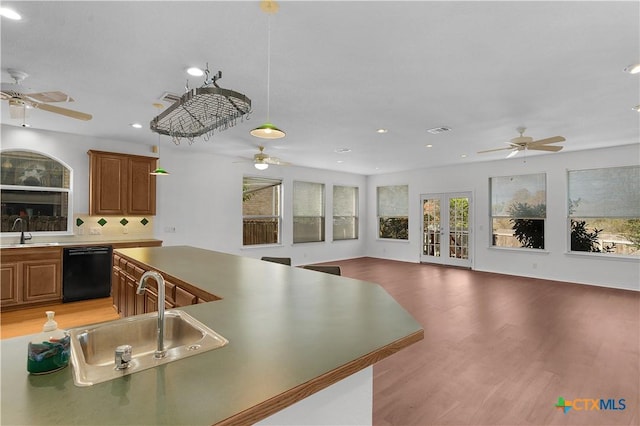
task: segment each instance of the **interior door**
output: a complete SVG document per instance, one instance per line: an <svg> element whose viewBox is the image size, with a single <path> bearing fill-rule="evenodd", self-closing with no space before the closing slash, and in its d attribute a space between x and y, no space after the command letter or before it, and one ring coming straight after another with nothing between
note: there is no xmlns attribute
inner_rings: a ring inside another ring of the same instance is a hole
<svg viewBox="0 0 640 426"><path fill-rule="evenodd" d="M421 262L427 262L471 268L471 255L470 251L472 234L471 229L471 207L472 197L470 192L459 193L425 194L421 196L422 216L423 214L422 228L423 242L421 256Z"/></svg>

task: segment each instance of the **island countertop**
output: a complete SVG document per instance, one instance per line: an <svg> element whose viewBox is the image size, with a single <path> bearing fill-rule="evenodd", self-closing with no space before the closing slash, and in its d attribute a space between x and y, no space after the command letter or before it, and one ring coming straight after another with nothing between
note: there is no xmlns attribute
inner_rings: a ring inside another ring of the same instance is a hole
<svg viewBox="0 0 640 426"><path fill-rule="evenodd" d="M217 296L220 300L181 308L229 340L229 344L221 348L89 387L76 387L73 382L71 366L55 373L39 376L29 375L26 370L26 355L29 336L3 340L1 344L2 424L252 424L424 338L422 327L378 284L223 253L183 246L169 247L118 249L118 254Z"/></svg>

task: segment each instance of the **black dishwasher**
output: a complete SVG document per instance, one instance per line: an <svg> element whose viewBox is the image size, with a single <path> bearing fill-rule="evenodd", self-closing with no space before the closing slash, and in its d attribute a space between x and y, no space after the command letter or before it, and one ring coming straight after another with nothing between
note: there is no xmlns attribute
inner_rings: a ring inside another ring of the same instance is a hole
<svg viewBox="0 0 640 426"><path fill-rule="evenodd" d="M68 302L98 298L110 297L111 289L112 263L112 246L87 246L85 247L79 247L65 248L63 252L63 302Z"/></svg>

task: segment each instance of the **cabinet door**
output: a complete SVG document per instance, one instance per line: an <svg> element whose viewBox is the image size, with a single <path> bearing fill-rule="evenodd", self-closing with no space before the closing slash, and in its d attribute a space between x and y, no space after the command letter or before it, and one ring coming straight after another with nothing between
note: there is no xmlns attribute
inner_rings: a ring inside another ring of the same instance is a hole
<svg viewBox="0 0 640 426"><path fill-rule="evenodd" d="M156 159L140 157L131 157L128 161L128 213L134 215L155 215L156 197L156 177L150 174L156 167Z"/></svg>
<svg viewBox="0 0 640 426"><path fill-rule="evenodd" d="M37 261L23 262L23 301L29 302L60 299L61 293L61 262L58 260L47 260L45 261Z"/></svg>
<svg viewBox="0 0 640 426"><path fill-rule="evenodd" d="M3 263L0 269L0 302L2 307L18 304L19 300L18 291L18 264L14 262L10 263Z"/></svg>
<svg viewBox="0 0 640 426"><path fill-rule="evenodd" d="M90 153L90 198L89 207L91 215L121 215L126 214L127 174L127 158L117 155Z"/></svg>

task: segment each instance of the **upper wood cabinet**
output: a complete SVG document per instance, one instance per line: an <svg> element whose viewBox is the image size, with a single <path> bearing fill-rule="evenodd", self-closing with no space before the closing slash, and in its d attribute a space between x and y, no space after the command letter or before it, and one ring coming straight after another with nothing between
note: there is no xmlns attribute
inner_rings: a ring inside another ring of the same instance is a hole
<svg viewBox="0 0 640 426"><path fill-rule="evenodd" d="M91 215L156 215L156 177L149 174L156 168L157 158L151 157L89 150L88 154L90 158L90 186L89 209Z"/></svg>

